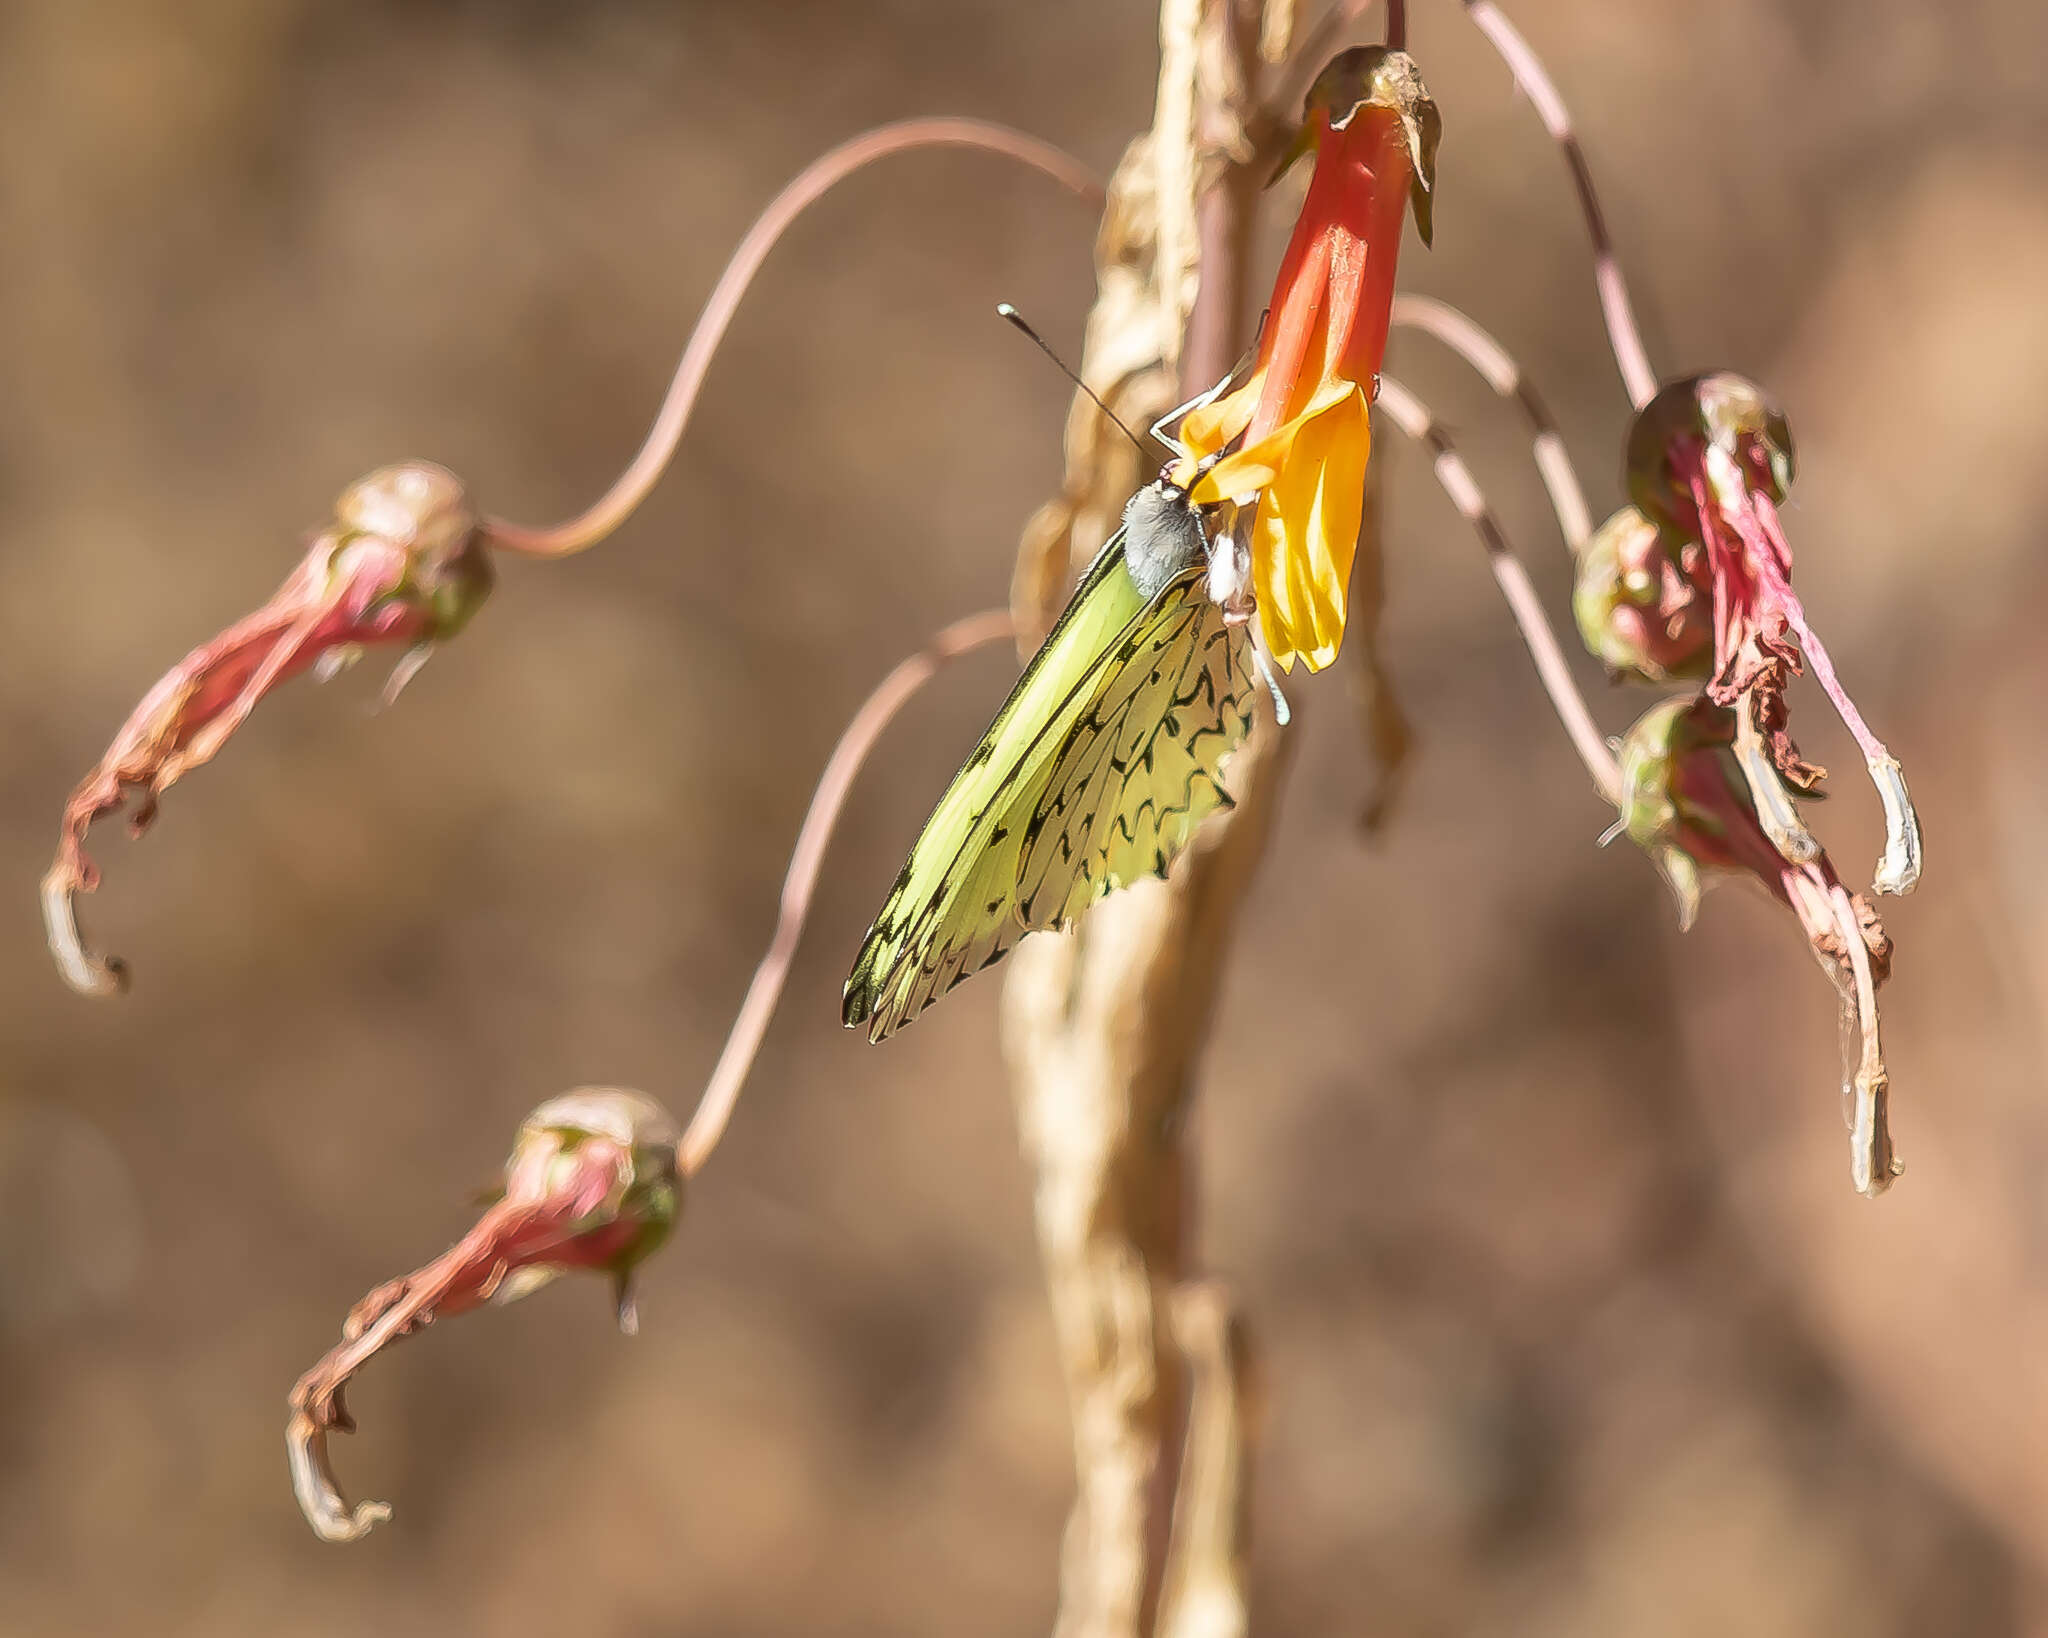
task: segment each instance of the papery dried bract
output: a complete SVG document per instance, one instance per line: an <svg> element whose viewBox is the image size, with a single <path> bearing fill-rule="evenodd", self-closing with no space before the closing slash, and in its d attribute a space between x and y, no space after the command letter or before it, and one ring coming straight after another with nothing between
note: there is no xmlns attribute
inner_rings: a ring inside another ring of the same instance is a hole
<svg viewBox="0 0 2048 1638"><path fill-rule="evenodd" d="M325 1540L354 1540L390 1514L384 1503L347 1504L327 1460L327 1434L355 1431L343 1397L348 1380L382 1348L439 1320L490 1302L513 1302L567 1272L586 1269L611 1276L619 1327L630 1335L638 1328L630 1281L634 1269L668 1237L681 1207L682 1179L677 1163L678 1127L660 1106L636 1091L586 1087L544 1103L522 1124L505 1169L502 1190L471 1231L450 1250L420 1270L373 1290L352 1309L343 1326L343 1342L295 1385L287 1440L296 1495L310 1524Z"/></svg>
<svg viewBox="0 0 2048 1638"><path fill-rule="evenodd" d="M1797 916L1812 952L1841 997L1845 1021L1845 1092L1852 1105L1852 1180L1863 1194L1880 1194L1902 1170L1892 1153L1888 1124L1888 1078L1882 1058L1876 991L1889 975L1892 946L1869 899L1848 893L1817 842L1803 861L1787 860L1759 817L1759 809L1777 801L1790 808L1792 798L1782 787L1757 789L1755 782L1778 779L1766 760L1737 756L1738 721L1734 712L1704 697L1666 700L1639 720L1619 744L1623 791L1618 827L1648 853L1675 893L1682 926L1691 927L1707 871L1748 875Z"/></svg>
<svg viewBox="0 0 2048 1638"><path fill-rule="evenodd" d="M124 986L125 966L88 950L77 927L74 896L96 888L100 874L83 846L91 824L135 796L128 827L137 837L151 824L161 795L188 771L210 760L271 688L316 665L325 673L349 663L369 645L408 645L386 693L391 698L436 644L458 633L485 599L494 580L491 561L466 493L454 475L431 463L412 462L375 471L341 494L333 523L314 539L301 562L266 605L187 655L146 694L93 771L76 787L65 809L56 860L42 883L46 926L53 955L66 981L85 994L108 994Z"/></svg>

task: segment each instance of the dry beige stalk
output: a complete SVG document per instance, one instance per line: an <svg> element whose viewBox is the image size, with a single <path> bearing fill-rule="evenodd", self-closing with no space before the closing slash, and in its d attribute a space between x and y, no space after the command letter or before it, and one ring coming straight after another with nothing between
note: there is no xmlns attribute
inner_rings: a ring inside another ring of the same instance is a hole
<svg viewBox="0 0 2048 1638"><path fill-rule="evenodd" d="M1246 1561L1251 1532L1249 1468L1257 1385L1244 1329L1223 1286L1207 1282L1181 1286L1174 1294L1171 1317L1173 1335L1191 1373L1186 1443L1181 1466L1181 1504L1176 1510L1159 1632L1177 1638L1234 1638L1247 1630Z"/></svg>
<svg viewBox="0 0 2048 1638"><path fill-rule="evenodd" d="M1181 1463L1187 1364L1171 1318L1188 1291L1191 1095L1235 918L1264 846L1293 742L1263 721L1236 761L1237 809L1207 826L1165 882L1146 881L1097 905L1075 933L1031 937L1015 953L1005 999L1004 1034L1025 1150L1036 1171L1035 1217L1074 1423L1078 1489L1062 1552L1060 1638L1101 1638L1176 1630L1153 1623L1166 1589L1167 1548L1177 1515L1201 1533L1202 1606L1213 1607L1218 1564L1241 1565L1242 1545L1228 1540L1226 1524L1243 1516L1245 1462ZM1240 1408L1211 1398L1203 1410L1203 1443L1241 1448ZM1167 1599L1170 1609L1189 1606L1189 1589Z"/></svg>
<svg viewBox="0 0 2048 1638"><path fill-rule="evenodd" d="M1228 773L1239 806L1207 825L1164 882L1150 880L1098 903L1074 933L1027 938L1011 960L1003 1029L1024 1148L1036 1171L1035 1219L1074 1424L1078 1490L1063 1544L1058 1638L1229 1637L1243 1632L1247 1449L1240 1338L1221 1287L1191 1284L1189 1105L1237 909L1261 855L1291 748L1264 714ZM1190 390L1226 373L1242 345L1242 272L1248 223L1246 93L1259 22L1221 0L1165 0L1156 125L1131 145L1113 178L1097 253L1098 299L1089 321L1081 374L1126 421L1142 426L1174 405L1184 372ZM1027 648L1048 630L1073 571L1099 548L1143 474L1130 444L1081 399L1069 421L1063 492L1026 526L1013 593L1017 627Z"/></svg>

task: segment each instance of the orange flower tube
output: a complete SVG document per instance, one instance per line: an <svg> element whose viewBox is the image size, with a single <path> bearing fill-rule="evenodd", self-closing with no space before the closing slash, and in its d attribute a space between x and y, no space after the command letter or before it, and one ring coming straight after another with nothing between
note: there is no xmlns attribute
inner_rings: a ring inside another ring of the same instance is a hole
<svg viewBox="0 0 2048 1638"><path fill-rule="evenodd" d="M1306 152L1316 155L1310 186L1276 281L1254 373L1241 389L1188 415L1180 433L1192 455L1182 476L1198 505L1256 501L1250 524L1249 578L1268 648L1284 670L1301 656L1313 671L1329 665L1341 645L1370 444L1369 412L1386 343L1404 217L1412 201L1425 245L1431 237L1430 205L1440 121L1411 57L1384 46L1341 53L1320 74L1307 96L1304 125L1281 171ZM1198 462L1242 440L1235 451L1195 478Z"/></svg>

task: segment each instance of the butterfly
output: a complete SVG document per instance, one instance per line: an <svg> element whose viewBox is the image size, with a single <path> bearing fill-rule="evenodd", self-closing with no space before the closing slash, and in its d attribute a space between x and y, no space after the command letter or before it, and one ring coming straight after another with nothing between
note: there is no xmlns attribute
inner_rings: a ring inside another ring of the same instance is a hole
<svg viewBox="0 0 2048 1638"><path fill-rule="evenodd" d="M1202 515L1168 469L1127 502L1122 526L1104 545L996 717L937 805L861 946L844 990L842 1020L879 1043L969 976L999 961L1026 932L1070 927L1097 898L1149 875L1163 875L1206 817L1232 805L1221 767L1250 731L1255 687L1253 640L1245 623L1227 619L1208 587L1212 543Z"/></svg>

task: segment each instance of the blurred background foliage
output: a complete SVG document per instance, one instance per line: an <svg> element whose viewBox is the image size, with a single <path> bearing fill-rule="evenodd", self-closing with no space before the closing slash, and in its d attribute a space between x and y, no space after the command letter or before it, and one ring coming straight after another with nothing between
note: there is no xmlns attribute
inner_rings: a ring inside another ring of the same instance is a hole
<svg viewBox="0 0 2048 1638"><path fill-rule="evenodd" d="M1071 1473L1064 1411L985 980L880 1051L837 1028L838 978L926 806L1006 684L1000 655L970 661L889 740L851 810L789 998L731 1138L645 1282L640 1340L610 1334L601 1287L579 1282L415 1342L367 1376L342 1471L397 1521L346 1552L311 1539L284 1484L283 1395L361 1290L447 1244L525 1110L572 1083L622 1081L688 1109L758 950L809 784L853 699L938 622L1004 598L1018 525L1055 484L1067 388L989 312L1009 298L1072 351L1092 290L1089 213L1036 176L957 151L895 160L842 189L797 227L743 310L669 480L618 538L568 565L512 566L479 622L376 720L374 669L280 694L133 851L109 826L92 926L137 966L126 1002L78 1000L49 971L33 903L64 793L159 670L269 592L346 481L401 455L447 462L491 509L536 523L579 509L639 440L699 300L754 210L816 150L875 121L935 110L1007 119L1107 167L1149 115L1156 19L1147 5L342 4L342 0L23 1L0 12L0 712L0 875L16 884L0 949L0 1627L40 1634L882 1633L1045 1630ZM1235 958L1201 1105L1206 1257L1240 1292L1267 1384L1253 1618L1270 1632L1985 1635L2048 1631L2048 1206L2042 1065L2048 787L2039 431L2048 415L2048 14L2026 0L1520 4L1578 116L1663 369L1739 368L1786 401L1803 456L1792 526L1804 594L1868 714L1909 768L1931 846L1923 891L1887 916L1901 947L1886 1005L1903 1184L1876 1206L1849 1190L1830 989L1773 907L1729 889L1684 940L1645 860L1591 845L1606 821L1536 689L1479 554L1412 454L1388 442L1390 653L1423 746L1391 830L1368 845L1355 821L1368 782L1342 680L1300 685L1306 748ZM1447 122L1434 254L1409 247L1406 285L1464 304L1522 356L1557 408L1601 510L1616 500L1626 405L1606 355L1563 166L1455 6L1422 3L1411 36ZM1568 574L1512 417L1424 341L1397 334L1391 361L1458 431L1565 621ZM1849 747L1811 703L1800 720L1844 795L1817 819L1844 864L1875 857L1878 824ZM1649 700L1595 693L1613 732Z"/></svg>

